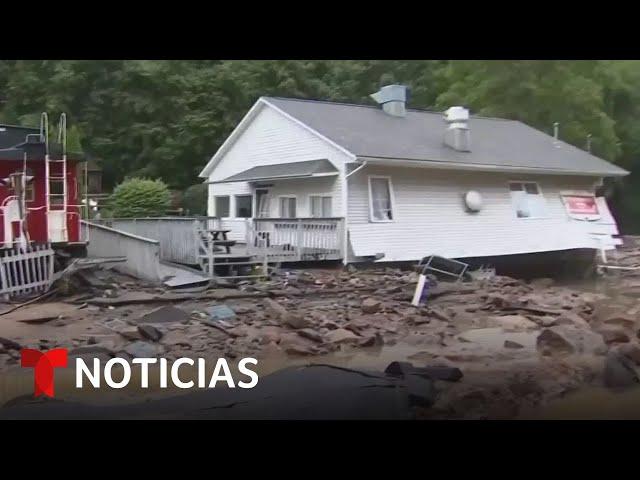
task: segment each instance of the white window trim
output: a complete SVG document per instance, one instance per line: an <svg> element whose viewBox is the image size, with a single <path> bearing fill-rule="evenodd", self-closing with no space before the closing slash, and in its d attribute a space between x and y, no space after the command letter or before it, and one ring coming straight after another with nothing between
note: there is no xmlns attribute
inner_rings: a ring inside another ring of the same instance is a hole
<svg viewBox="0 0 640 480"><path fill-rule="evenodd" d="M395 200L395 196L392 181L391 176L375 175L368 175L368 192L369 214L369 222L374 223L394 223L397 219L397 212ZM390 220L378 220L374 218L373 211L371 180L373 178L379 178L388 180L389 191L390 195L391 205L391 209L393 218Z"/></svg>
<svg viewBox="0 0 640 480"><path fill-rule="evenodd" d="M507 184L508 189L510 197L510 201L512 199L510 185L516 183L520 184L524 184L528 183L531 184L535 184L538 190L538 193L542 198L545 204L545 211L548 212L548 205L546 201L547 200L542 189L537 181L523 180L509 180ZM517 211L514 211L515 217L518 220L534 220L547 219L551 217L548 214L544 216L517 217Z"/></svg>
<svg viewBox="0 0 640 480"><path fill-rule="evenodd" d="M227 219L234 218L230 216L233 212L234 205L232 205L232 201L233 195L227 195L214 195L213 198L213 204L215 212L214 216L223 219ZM216 198L227 197L229 198L229 216L225 217L222 217L218 215Z"/></svg>
<svg viewBox="0 0 640 480"><path fill-rule="evenodd" d="M243 219L252 218L254 209L254 203L255 199L253 194L249 193L246 193L242 194L234 194L233 197L233 202L234 206L233 213L233 218ZM239 217L237 214L237 197L250 197L251 199L251 212L249 217ZM231 205L231 200L230 202L230 207ZM231 215L231 210L230 213Z"/></svg>
<svg viewBox="0 0 640 480"><path fill-rule="evenodd" d="M328 217L319 217L322 218L333 218L334 202L334 198L333 194L329 193L310 193L307 195L308 209L308 214L309 218L319 218L317 217L313 217L311 197L327 197L331 198L331 210L332 216Z"/></svg>
<svg viewBox="0 0 640 480"><path fill-rule="evenodd" d="M298 201L297 195L285 194L281 195L277 195L278 202L278 210L279 218L284 219L291 219L291 217L283 217L283 214L280 199L285 198L292 198L296 199L296 217L292 217L295 218L300 218L299 212L300 204Z"/></svg>

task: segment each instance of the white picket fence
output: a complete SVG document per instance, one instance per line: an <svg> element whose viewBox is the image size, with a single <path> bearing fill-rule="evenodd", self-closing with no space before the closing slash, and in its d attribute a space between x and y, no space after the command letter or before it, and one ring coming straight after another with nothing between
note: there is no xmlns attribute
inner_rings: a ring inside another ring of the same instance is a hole
<svg viewBox="0 0 640 480"><path fill-rule="evenodd" d="M0 254L0 296L6 298L17 295L45 291L49 288L54 269L54 252L49 245L35 245L23 250L16 248L3 250Z"/></svg>

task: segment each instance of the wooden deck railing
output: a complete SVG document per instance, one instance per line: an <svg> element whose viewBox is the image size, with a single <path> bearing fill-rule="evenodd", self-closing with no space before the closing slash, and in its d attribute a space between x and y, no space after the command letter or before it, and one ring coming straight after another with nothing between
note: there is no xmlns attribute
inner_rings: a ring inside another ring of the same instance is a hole
<svg viewBox="0 0 640 480"><path fill-rule="evenodd" d="M330 218L295 218L291 219L273 218L257 218L248 224L246 242L249 253L257 255L267 255L269 261L331 260L344 258L343 246L344 222L342 218L334 217Z"/></svg>

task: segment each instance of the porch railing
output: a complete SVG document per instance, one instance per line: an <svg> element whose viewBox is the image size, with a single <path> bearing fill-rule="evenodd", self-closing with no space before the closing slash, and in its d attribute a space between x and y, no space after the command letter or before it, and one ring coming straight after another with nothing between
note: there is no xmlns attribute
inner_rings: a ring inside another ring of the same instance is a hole
<svg viewBox="0 0 640 480"><path fill-rule="evenodd" d="M342 218L334 217L330 218L295 218L291 219L273 218L257 218L248 222L246 243L249 253L257 255L267 255L269 261L331 260L344 258L343 246L344 222Z"/></svg>
<svg viewBox="0 0 640 480"><path fill-rule="evenodd" d="M189 264L198 264L198 240L195 233L197 228L210 229L219 228L219 219L215 217L154 217L150 218L114 218L90 221L96 223L132 234L158 241L160 246L160 259L175 262Z"/></svg>

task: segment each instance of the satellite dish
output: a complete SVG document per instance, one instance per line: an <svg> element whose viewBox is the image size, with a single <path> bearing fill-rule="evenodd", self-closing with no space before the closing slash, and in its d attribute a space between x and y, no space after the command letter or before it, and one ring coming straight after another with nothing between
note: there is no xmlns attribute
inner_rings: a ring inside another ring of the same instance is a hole
<svg viewBox="0 0 640 480"><path fill-rule="evenodd" d="M482 197L479 192L475 191L468 191L464 196L464 201L467 208L470 212L479 212L482 208Z"/></svg>

